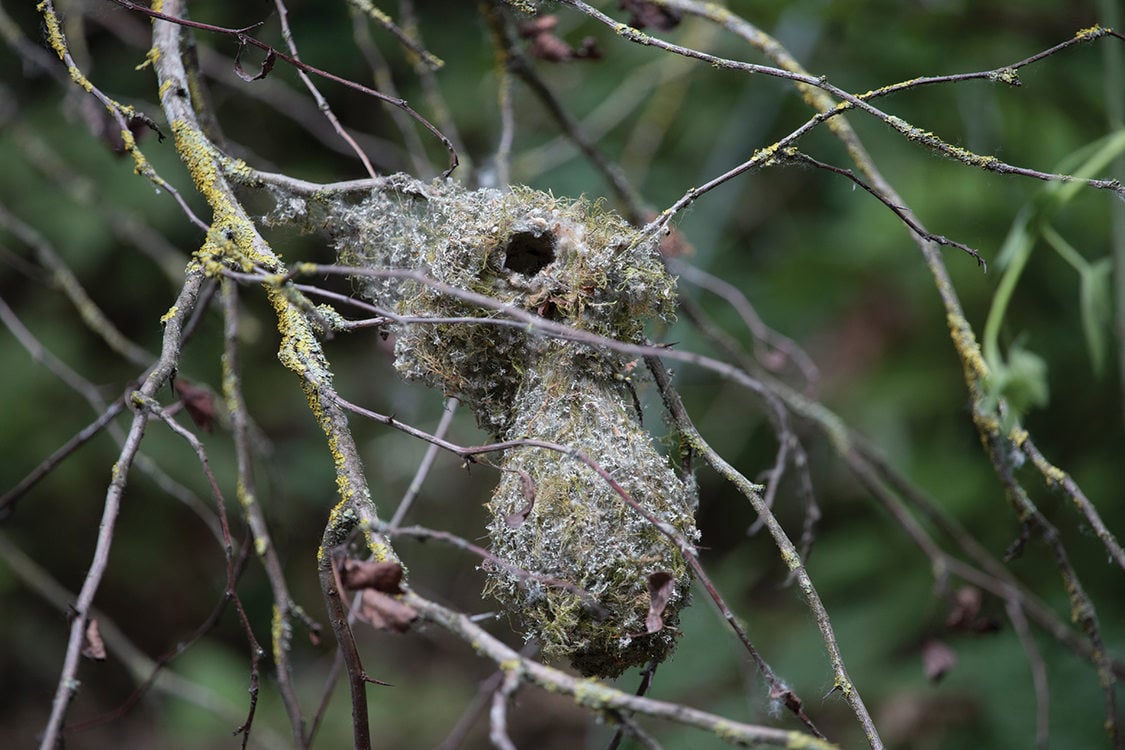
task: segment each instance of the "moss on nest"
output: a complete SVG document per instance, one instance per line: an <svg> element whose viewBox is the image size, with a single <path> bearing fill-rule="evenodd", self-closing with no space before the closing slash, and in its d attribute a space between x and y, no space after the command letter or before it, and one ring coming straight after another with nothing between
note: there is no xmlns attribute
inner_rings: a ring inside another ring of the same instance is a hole
<svg viewBox="0 0 1125 750"><path fill-rule="evenodd" d="M327 216L314 220L288 196L277 196L287 224L301 218L332 233L342 262L376 268L420 269L444 284L481 294L592 333L629 342L641 342L646 321L671 312L675 288L651 242L636 243L636 229L595 203L562 199L527 188L470 191L451 182L426 184L396 176L381 190L351 204L339 198L323 201ZM665 658L673 646L677 611L686 603L691 576L676 546L618 496L606 481L577 459L534 447L508 450L501 460L502 479L489 504L493 519L488 528L494 554L519 569L537 575L529 579L498 567L490 571L489 591L538 639L548 657L566 656L586 675L614 676L631 666ZM396 329L396 366L405 377L426 382L470 406L481 426L501 440L533 438L565 444L595 460L643 507L691 541L696 537L693 492L660 455L640 423L628 385L621 378L626 363L621 356L571 342L547 339L523 328L445 323L402 325ZM356 279L360 294L406 317L488 317L495 314L409 279ZM647 634L648 576L659 571L670 573L676 586L664 613L665 629ZM528 504L521 476L529 476L535 484L534 502L525 522L512 524L508 518ZM598 607L569 589L542 583L544 577L566 580L596 599Z"/></svg>

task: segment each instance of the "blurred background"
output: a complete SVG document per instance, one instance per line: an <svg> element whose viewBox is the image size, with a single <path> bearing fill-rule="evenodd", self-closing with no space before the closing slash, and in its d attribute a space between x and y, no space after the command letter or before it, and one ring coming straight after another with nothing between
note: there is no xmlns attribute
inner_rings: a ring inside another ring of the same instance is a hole
<svg viewBox="0 0 1125 750"><path fill-rule="evenodd" d="M998 558L1021 533L970 419L968 394L932 277L902 222L842 176L810 168L776 167L735 178L695 202L675 223L692 252L679 259L739 288L765 323L806 350L820 372L815 384L786 372L793 386L821 400ZM188 259L204 238L165 191L136 175L102 107L73 84L43 40L43 21L33 7L0 2L0 296L7 311L0 337L0 492L6 492L86 425L143 371L90 331L43 257L47 247L115 326L154 357ZM995 341L1011 367L1009 390L1044 455L1074 476L1113 532L1124 531L1122 339L1114 336L1113 254L1125 256L1123 203L1105 190L1061 191L1038 180L983 172L930 153L869 116L849 118L883 173L930 230L980 250L988 270L954 247L943 250L950 276L979 338L1012 258L1027 258L996 327ZM936 591L928 559L853 477L818 431L798 422L821 515L807 567L830 613L848 669L890 746L899 748L1034 747L1037 706L1028 657L999 600L983 595L980 632L948 632L949 591ZM811 113L788 81L727 71L628 42L560 3L554 33L577 50L592 37L598 58L530 63L564 108L655 212L803 124ZM911 78L999 68L1048 49L1094 23L1121 24L1119 5L1105 2L797 2L731 3L731 9L776 38L811 72L855 93ZM72 599L88 569L117 443L101 433L52 472L0 523L0 745L30 747L47 719L65 648L67 618L56 602ZM879 107L955 145L1028 168L1122 177L1123 43L1109 38L1063 51L1021 71L1019 88L981 80L925 87L881 99ZM428 80L390 33L353 15L345 2L289 2L289 21L303 61L353 80L395 90L459 144L459 179L488 186L499 178L495 156L501 133L495 46L477 5L423 2L384 8L446 64ZM97 607L143 655L155 660L189 638L220 600L225 582L224 556L207 523L208 488L190 448L160 425L150 425L143 452L167 476L133 475ZM767 534L750 535L755 513L734 489L706 468L699 470L701 559L766 660L801 697L820 728L846 748L864 743L847 706L830 692L833 678L817 628ZM315 620L326 621L314 560L335 488L331 459L294 375L278 365L274 315L262 296L246 289L243 338L245 394L268 449L257 465L259 492L295 598ZM201 693L150 691L126 712L111 716L139 685L119 654L84 666L68 724L108 719L67 739L68 747L228 747L247 707L248 647L233 612L171 663ZM249 84L235 75L233 38L196 32L206 89L233 152L257 167L320 182L364 177L363 167L325 122L289 65ZM367 672L395 686L368 689L377 748L428 748L455 734L494 667L433 626L402 636L357 628ZM706 597L697 592L676 654L658 670L650 695L748 721L800 729L788 711L771 704L765 685ZM79 67L105 93L144 112L168 135L152 71L141 67L151 41L149 21L106 0L56 2ZM757 397L703 369L676 366L676 383L704 438L747 477L760 480L774 462L777 438ZM511 80L515 124L509 180L562 195L600 197L619 210L611 188L525 84ZM326 341L341 396L432 432L443 412L442 394L398 380L387 343L369 332ZM1109 653L1125 654L1123 574L1068 500L1024 468L1018 477L1056 527L1098 613ZM404 137L396 110L339 85L316 83L379 170L435 178L447 159L442 145L417 126ZM1106 747L1102 694L1092 665L1035 627L1030 630L1049 679L1052 747ZM439 453L407 520L482 541L495 474ZM524 687L510 709L512 740L521 748L603 748L614 732L564 698ZM489 612L477 560L440 544L397 543L418 592L472 613ZM408 487L427 446L387 427L353 421L379 511L388 518ZM191 2L193 19L240 29L282 49L279 18L272 2ZM185 349L178 378L218 393L221 385L222 320L212 308ZM1046 546L1034 539L1009 569L1068 623L1071 604ZM736 61L768 62L742 40L701 19L686 18L660 37ZM299 693L310 714L319 701L333 658L331 635L318 646L298 631L293 654ZM137 135L146 158L206 222L210 216L169 139ZM268 643L273 597L253 556L237 588L259 639ZM200 434L233 516L237 514L233 444L221 412L211 434ZM269 676L263 682L252 744L288 745L287 719ZM736 310L684 277L680 290L745 346L751 342ZM352 731L345 685L329 701L315 746L348 747ZM796 540L806 511L792 471L777 493L776 515ZM285 261L332 259L317 239L277 232L268 235ZM723 358L683 315L652 337ZM648 722L665 748L725 747L704 733ZM824 162L851 167L843 148L821 127L801 141L801 150ZM956 664L938 683L926 678L923 652L937 639L956 655ZM450 440L468 445L488 440L463 409L450 427ZM650 430L666 431L654 387L638 382ZM488 747L486 717L466 728L460 747ZM85 397L56 376L53 357L90 385ZM501 616L488 627L513 645L521 640ZM635 669L615 681L626 692L639 684ZM20 325L49 353L28 352ZM628 20L615 3L596 3L605 13ZM253 71L263 56L248 50L242 64Z"/></svg>

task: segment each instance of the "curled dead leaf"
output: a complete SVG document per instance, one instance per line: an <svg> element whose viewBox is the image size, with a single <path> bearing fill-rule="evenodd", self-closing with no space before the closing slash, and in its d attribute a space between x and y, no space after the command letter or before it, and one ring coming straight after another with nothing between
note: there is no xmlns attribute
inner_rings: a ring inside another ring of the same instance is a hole
<svg viewBox="0 0 1125 750"><path fill-rule="evenodd" d="M208 433L212 433L216 410L214 396L210 390L205 388L194 385L182 379L176 379L173 384L181 403L194 423L201 429Z"/></svg>
<svg viewBox="0 0 1125 750"><path fill-rule="evenodd" d="M577 59L600 59L602 55L594 39L590 36L583 39L579 48L575 49L553 32L559 21L556 16L547 15L519 24L519 32L522 37L529 40L528 51L529 56L549 62L565 62Z"/></svg>
<svg viewBox="0 0 1125 750"><path fill-rule="evenodd" d="M241 63L241 57L243 52L248 45L241 42L234 62L235 72L243 81L250 82L257 80L263 79L272 71L277 59L276 51L271 48L268 50L266 56L261 65L258 73L254 74L248 73L243 67Z"/></svg>
<svg viewBox="0 0 1125 750"><path fill-rule="evenodd" d="M921 654L924 674L928 680L935 683L940 681L944 676L956 666L958 659L955 651L945 643L936 639L928 639L922 645Z"/></svg>
<svg viewBox="0 0 1125 750"><path fill-rule="evenodd" d="M650 27L660 30L669 30L677 26L681 21L681 14L675 9L662 6L648 0L620 0L619 7L630 13L629 25L639 29Z"/></svg>
<svg viewBox="0 0 1125 750"><path fill-rule="evenodd" d="M533 509L536 497L536 485L534 480L527 471L519 469L520 485L521 494L528 503L522 508L505 516L505 521L510 528L517 528L525 522Z"/></svg>
<svg viewBox="0 0 1125 750"><path fill-rule="evenodd" d="M418 613L412 607L381 591L373 589L365 589L360 598L360 603L355 611L358 618L379 630L402 633L407 632L412 624L418 617Z"/></svg>
<svg viewBox="0 0 1125 750"><path fill-rule="evenodd" d="M100 634L98 620L92 617L88 622L85 631L83 645L81 651L81 655L89 659L97 661L105 661L107 654L103 640Z"/></svg>
<svg viewBox="0 0 1125 750"><path fill-rule="evenodd" d="M675 589L675 580L673 575L666 571L658 571L648 576L648 589L650 600L649 612L646 618L646 629L649 634L654 633L664 629L663 613Z"/></svg>
<svg viewBox="0 0 1125 750"><path fill-rule="evenodd" d="M395 562L347 559L342 562L340 566L341 585L350 590L368 589L389 594L398 594L403 593L400 585L403 577L403 571L401 565Z"/></svg>

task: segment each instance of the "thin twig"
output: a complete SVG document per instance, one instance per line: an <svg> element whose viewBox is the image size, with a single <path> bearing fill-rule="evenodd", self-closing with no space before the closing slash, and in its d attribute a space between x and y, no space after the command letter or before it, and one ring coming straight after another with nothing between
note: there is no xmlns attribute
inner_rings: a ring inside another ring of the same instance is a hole
<svg viewBox="0 0 1125 750"><path fill-rule="evenodd" d="M497 664L506 671L518 671L520 678L554 693L569 695L589 710L600 711L629 712L663 719L708 732L731 744L742 746L761 744L822 750L835 749L836 745L804 733L746 724L682 705L632 695L593 681L578 678L524 657L475 624L470 618L423 598L414 592L407 592L402 601L422 615L464 641L480 654Z"/></svg>
<svg viewBox="0 0 1125 750"><path fill-rule="evenodd" d="M17 501L21 498L68 457L98 433L125 409L124 397L115 401L93 422L82 429L48 457L12 488L0 496L0 520L7 520L15 510Z"/></svg>
<svg viewBox="0 0 1125 750"><path fill-rule="evenodd" d="M107 489L93 558L75 604L66 652L50 715L41 738L40 750L55 750L58 744L66 710L79 684L76 676L90 609L108 564L117 518L129 471L140 447L148 417L143 410L136 413L124 444L116 462L113 477ZM204 277L201 271L189 273L171 314L165 321L164 341L160 357L138 392L138 396L151 398L165 383L179 360L182 326L192 310Z"/></svg>
<svg viewBox="0 0 1125 750"><path fill-rule="evenodd" d="M512 742L508 736L507 725L507 702L516 691L519 685L519 673L514 670L506 670L498 688L493 692L489 716L490 729L489 736L494 746L500 750L516 750L516 746Z"/></svg>
<svg viewBox="0 0 1125 750"><path fill-rule="evenodd" d="M435 460L439 447L435 444L431 443L423 457L407 490L397 507L389 523L391 528L398 527L410 509L417 495ZM448 397L445 402L440 420L434 434L439 439L444 437L451 424L459 403L455 397Z"/></svg>
<svg viewBox="0 0 1125 750"><path fill-rule="evenodd" d="M1016 438L1016 444L1041 473L1048 487L1061 489L1088 522L1113 561L1125 571L1125 552L1113 533L1108 529L1098 513L1096 508L1069 474L1048 461L1038 449L1030 437L1023 433L1022 439Z"/></svg>
<svg viewBox="0 0 1125 750"><path fill-rule="evenodd" d="M248 407L243 396L240 362L240 321L237 285L223 279L222 294L224 321L223 392L230 418L238 470L238 498L253 538L253 545L265 569L274 599L275 615L272 629L273 654L280 693L291 725L294 747L306 748L304 719L293 678L290 651L292 627L292 613L296 606L289 591L277 550L271 537L264 513L258 500L253 468Z"/></svg>
<svg viewBox="0 0 1125 750"><path fill-rule="evenodd" d="M982 269L987 271L987 263L977 250L963 243L926 231L908 214L899 206L893 204L883 195L869 184L857 176L852 170L838 167L813 158L798 151L794 147L781 152L784 159L792 160L837 174L847 178L873 196L888 208L922 240L957 248L974 258Z"/></svg>
<svg viewBox="0 0 1125 750"><path fill-rule="evenodd" d="M697 431L679 396L671 386L670 377L662 361L655 357L646 357L646 362L655 379L665 404L678 428L696 451L718 473L733 484L748 501L765 524L791 574L795 579L815 619L828 653L834 676L833 692L839 691L863 728L867 740L873 750L879 750L884 746L873 721L856 687L849 677L827 612L797 550L782 527L765 504L759 489L712 449ZM771 684L771 697L786 697L786 704L792 691L774 675L765 673ZM724 611L728 621L732 615Z"/></svg>
<svg viewBox="0 0 1125 750"><path fill-rule="evenodd" d="M451 174L458 164L458 156L450 139L410 106L406 100L389 96L371 88L307 64L292 56L282 52L246 33L251 27L240 29L233 29L197 22L171 14L156 11L128 0L111 0L126 9L140 13L156 19L187 27L234 37L242 48L247 45L258 48L267 54L267 61L271 56L281 59L300 71L316 75L344 86L381 100L404 111L428 130L446 147L450 157L445 176Z"/></svg>
<svg viewBox="0 0 1125 750"><path fill-rule="evenodd" d="M1036 723L1035 744L1038 750L1047 750L1049 735L1049 691L1046 667L1034 639L1029 631L1028 624L1019 603L1013 600L1008 600L1005 605L1008 617L1026 655L1030 668L1036 703Z"/></svg>
<svg viewBox="0 0 1125 750"><path fill-rule="evenodd" d="M368 157L356 142L354 138L346 131L333 111L329 103L317 88L304 70L297 68L298 77L312 96L319 110L341 139L345 141L362 163L368 175L373 178L378 176ZM299 53L288 20L288 10L283 0L274 0L280 22L282 35L288 47L293 60L300 61Z"/></svg>

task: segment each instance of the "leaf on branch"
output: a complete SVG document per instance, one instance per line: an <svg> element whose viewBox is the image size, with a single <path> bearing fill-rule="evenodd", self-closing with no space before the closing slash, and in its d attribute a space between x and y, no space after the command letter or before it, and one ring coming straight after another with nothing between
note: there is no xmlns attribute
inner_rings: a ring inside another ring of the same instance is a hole
<svg viewBox="0 0 1125 750"><path fill-rule="evenodd" d="M93 136L98 138L118 157L123 156L127 150L120 119L91 97L83 97L80 101L79 112ZM147 128L157 133L158 140L162 142L166 137L151 117L139 112L135 112L126 119L127 129L135 141L139 139Z"/></svg>
<svg viewBox="0 0 1125 750"><path fill-rule="evenodd" d="M965 586L957 590L949 613L946 620L946 626L953 629L965 629L969 623L979 615L981 607L982 599L980 590L975 587Z"/></svg>
<svg viewBox="0 0 1125 750"><path fill-rule="evenodd" d="M647 633L656 633L664 628L663 613L675 589L675 580L673 575L666 571L658 571L648 576L648 590L650 598L650 606L646 621L646 627Z"/></svg>
<svg viewBox="0 0 1125 750"><path fill-rule="evenodd" d="M980 590L974 587L965 586L961 588L955 593L953 602L946 620L946 626L952 630L963 631L978 634L985 634L995 632L1000 629L1000 623L993 617L981 616L982 598Z"/></svg>
<svg viewBox="0 0 1125 750"><path fill-rule="evenodd" d="M669 30L679 25L682 17L679 11L672 8L662 7L648 0L620 0L619 8L630 13L629 25L637 29L642 29L650 27L660 30Z"/></svg>
<svg viewBox="0 0 1125 750"><path fill-rule="evenodd" d="M246 72L241 63L241 56L245 48L248 46L245 41L240 40L238 51L234 62L235 72L243 81L250 82L257 80L263 79L272 71L277 59L276 52L271 48L268 50L265 58L261 65L258 73L252 75Z"/></svg>
<svg viewBox="0 0 1125 750"><path fill-rule="evenodd" d="M162 142L167 138L156 122L149 116L140 112L134 112L128 119L129 128L135 137L139 135L145 128L150 129L157 134L158 142Z"/></svg>
<svg viewBox="0 0 1125 750"><path fill-rule="evenodd" d="M958 659L955 651L945 643L936 639L928 639L922 645L921 654L924 674L930 682L937 683L950 671L956 666Z"/></svg>
<svg viewBox="0 0 1125 750"><path fill-rule="evenodd" d="M107 654L103 640L101 636L97 618L91 618L87 624L85 631L83 645L81 651L81 655L89 659L97 661L103 661L107 658Z"/></svg>
<svg viewBox="0 0 1125 750"><path fill-rule="evenodd" d="M216 408L213 393L209 390L195 385L178 378L174 383L174 388L180 399L181 403L188 413L194 423L201 429L208 433L212 433Z"/></svg>
<svg viewBox="0 0 1125 750"><path fill-rule="evenodd" d="M520 479L520 489L522 495L527 502L526 506L515 512L509 514L505 516L505 521L510 528L519 528L527 519L533 509L536 497L536 485L529 473L521 469L517 469Z"/></svg>
<svg viewBox="0 0 1125 750"><path fill-rule="evenodd" d="M807 723L809 720L803 709L803 703L793 690L783 683L779 681L774 683L769 692L769 697L771 702L777 702L779 701L785 705L787 709Z"/></svg>
<svg viewBox="0 0 1125 750"><path fill-rule="evenodd" d="M399 594L403 593L400 585L402 580L403 572L401 565L395 562L364 561L348 559L340 565L341 582L344 587L350 590L368 589L388 594Z"/></svg>
<svg viewBox="0 0 1125 750"><path fill-rule="evenodd" d="M555 15L546 15L519 24L519 32L522 37L529 40L528 52L529 56L549 62L559 63L579 59L595 60L603 57L594 38L586 37L582 40L580 48L576 49L552 32L559 22Z"/></svg>
<svg viewBox="0 0 1125 750"><path fill-rule="evenodd" d="M376 629L401 633L406 633L419 615L414 609L391 596L375 589L366 589L361 596L359 605L356 611L356 616Z"/></svg>

